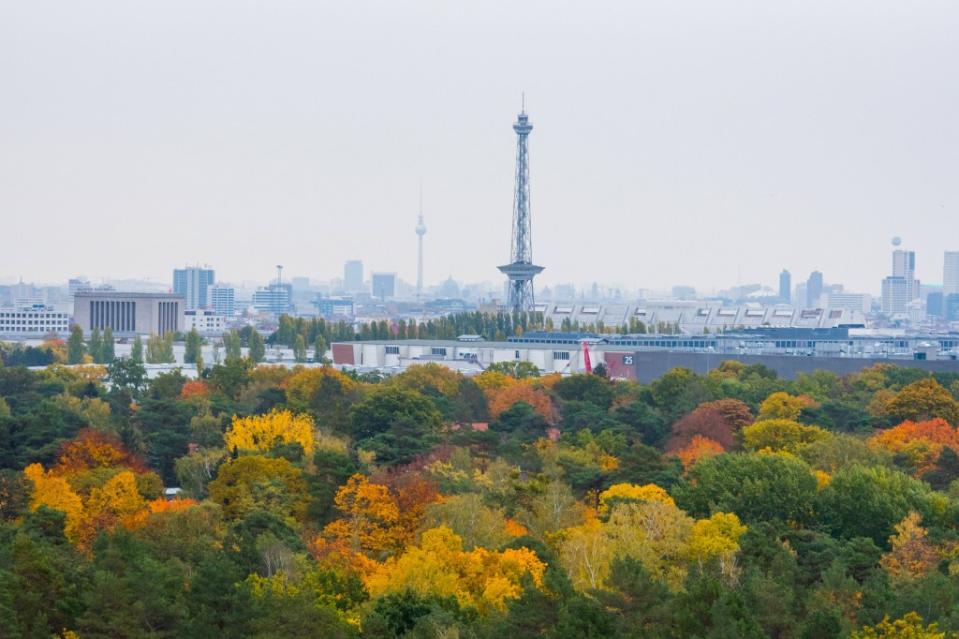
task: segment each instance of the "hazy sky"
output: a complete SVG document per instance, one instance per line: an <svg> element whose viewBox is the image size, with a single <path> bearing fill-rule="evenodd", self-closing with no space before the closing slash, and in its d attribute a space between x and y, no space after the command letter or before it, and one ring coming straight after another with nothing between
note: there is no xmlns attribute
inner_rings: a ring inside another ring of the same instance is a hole
<svg viewBox="0 0 959 639"><path fill-rule="evenodd" d="M942 250L959 248L959 1L796 0L574 2L457 2L226 0L84 1L0 0L0 277L53 282L75 275L169 279L172 267L196 261L212 264L221 280L268 279L279 262L288 274L323 279L341 275L343 260L361 257L369 270L387 270L414 282L418 180L425 181L426 279L500 280L496 268L509 254L515 138L511 127L525 89L533 130L530 143L534 259L545 267L540 283L603 281L653 289L683 283L707 289L754 281L773 284L783 266L803 280L814 267L851 289L875 292L890 267L889 238L898 234L916 252L920 279L941 282Z"/></svg>

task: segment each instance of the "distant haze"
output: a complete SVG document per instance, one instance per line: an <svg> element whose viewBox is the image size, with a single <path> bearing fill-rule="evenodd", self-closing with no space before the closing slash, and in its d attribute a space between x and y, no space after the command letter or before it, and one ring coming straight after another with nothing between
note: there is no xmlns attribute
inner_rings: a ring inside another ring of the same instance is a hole
<svg viewBox="0 0 959 639"><path fill-rule="evenodd" d="M917 252L918 276L925 282L941 282L943 250L959 250L959 4L953 0L577 2L319 2L211 0L91 1L0 0L0 276L57 282L74 275L170 279L170 269L188 262L210 263L224 281L268 280L280 262L286 274L323 279L342 275L342 261L359 257L370 270L394 271L415 282L418 191L424 181L426 282L501 280L495 269L509 254L515 138L511 129L524 89L534 129L530 139L534 259L547 268L538 284L599 281L654 289L682 283L707 289L758 280L774 286L783 266L803 281L814 268L850 289L876 293L889 268L892 235Z"/></svg>

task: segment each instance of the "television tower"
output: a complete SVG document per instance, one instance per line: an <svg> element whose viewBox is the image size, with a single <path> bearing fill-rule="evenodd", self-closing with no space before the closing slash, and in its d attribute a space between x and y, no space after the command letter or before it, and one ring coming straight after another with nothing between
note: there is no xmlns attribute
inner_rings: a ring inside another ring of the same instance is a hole
<svg viewBox="0 0 959 639"><path fill-rule="evenodd" d="M509 285L507 304L507 310L515 312L531 312L534 307L534 298L533 277L542 271L544 267L533 265L532 257L529 174L528 145L528 137L533 127L529 122L525 109L525 98L523 107L513 128L517 135L517 142L511 252L511 262L497 268L508 277Z"/></svg>
<svg viewBox="0 0 959 639"><path fill-rule="evenodd" d="M423 217L423 200L422 181L420 187L419 211L418 222L415 231L418 237L418 263L417 272L416 295L416 300L419 302L422 296L423 278L423 237L427 232Z"/></svg>

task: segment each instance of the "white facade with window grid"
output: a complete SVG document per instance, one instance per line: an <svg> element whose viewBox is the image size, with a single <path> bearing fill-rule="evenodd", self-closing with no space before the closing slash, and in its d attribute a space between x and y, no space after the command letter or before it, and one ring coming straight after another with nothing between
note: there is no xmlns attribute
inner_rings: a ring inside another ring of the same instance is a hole
<svg viewBox="0 0 959 639"><path fill-rule="evenodd" d="M18 337L42 337L54 333L64 337L69 331L70 321L68 313L54 311L51 307L41 306L29 306L25 307L18 307L0 308L0 335Z"/></svg>

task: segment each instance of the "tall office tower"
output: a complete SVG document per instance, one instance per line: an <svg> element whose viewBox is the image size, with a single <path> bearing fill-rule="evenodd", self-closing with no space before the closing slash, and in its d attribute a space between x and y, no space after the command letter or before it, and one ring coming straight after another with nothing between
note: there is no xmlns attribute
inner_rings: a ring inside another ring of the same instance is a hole
<svg viewBox="0 0 959 639"><path fill-rule="evenodd" d="M215 273L213 269L196 267L188 267L181 269L173 269L173 293L184 297L187 310L208 307L210 303L208 292L209 287L215 284Z"/></svg>
<svg viewBox="0 0 959 639"><path fill-rule="evenodd" d="M209 289L211 300L211 305L215 313L222 316L232 316L235 312L235 289L232 287L217 285Z"/></svg>
<svg viewBox="0 0 959 639"><path fill-rule="evenodd" d="M820 299L823 292L823 276L821 272L817 271L813 271L807 280L806 285L806 308L814 308L819 306Z"/></svg>
<svg viewBox="0 0 959 639"><path fill-rule="evenodd" d="M943 295L959 294L959 251L946 251L944 254L943 291Z"/></svg>
<svg viewBox="0 0 959 639"><path fill-rule="evenodd" d="M423 238L427 230L424 221L422 210L422 187L421 185L420 196L420 208L417 225L415 231L418 237L418 259L417 268L416 297L417 301L421 301L423 284Z"/></svg>
<svg viewBox="0 0 959 639"><path fill-rule="evenodd" d="M892 253L893 267L892 276L897 277L903 277L907 279L914 279L915 273L915 252L897 249Z"/></svg>
<svg viewBox="0 0 959 639"><path fill-rule="evenodd" d="M779 298L784 302L788 303L791 299L791 273L785 269L780 273L779 280Z"/></svg>
<svg viewBox="0 0 959 639"><path fill-rule="evenodd" d="M517 135L517 142L512 233L510 263L497 268L508 277L507 309L516 312L531 312L534 308L534 295L533 278L545 268L534 265L532 259L528 147L528 137L533 127L529 122L524 105L513 128Z"/></svg>
<svg viewBox="0 0 959 639"><path fill-rule="evenodd" d="M347 292L352 293L363 291L364 272L362 260L350 260L345 262L344 267L343 289Z"/></svg>
<svg viewBox="0 0 959 639"><path fill-rule="evenodd" d="M907 312L909 303L920 297L920 282L915 277L915 252L899 249L901 242L900 237L896 237L891 241L894 248L892 255L892 275L885 278L882 283L882 312L888 314L902 314Z"/></svg>

